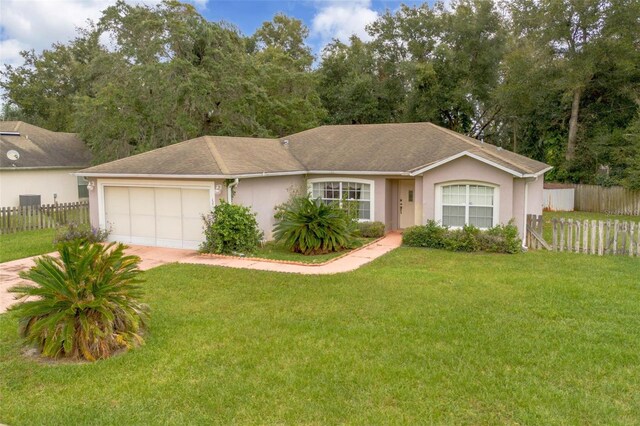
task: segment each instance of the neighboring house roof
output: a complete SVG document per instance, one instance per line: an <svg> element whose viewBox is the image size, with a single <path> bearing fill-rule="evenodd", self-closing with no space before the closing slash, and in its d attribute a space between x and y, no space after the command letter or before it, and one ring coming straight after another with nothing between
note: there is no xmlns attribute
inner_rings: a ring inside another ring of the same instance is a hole
<svg viewBox="0 0 640 426"><path fill-rule="evenodd" d="M89 150L76 134L51 131L19 121L2 121L0 125L0 169L36 169L69 168L81 169L90 165L91 154ZM18 152L19 158L13 161L8 158L7 153L12 150Z"/></svg>
<svg viewBox="0 0 640 426"><path fill-rule="evenodd" d="M399 123L395 124L346 125L323 126L278 139L263 139L240 137L205 136L112 162L92 167L81 171L81 175L105 175L203 177L246 177L250 176L334 172L416 175L462 156L468 156L497 167L516 176L528 176L539 175L550 169L548 165L437 126L430 123Z"/></svg>

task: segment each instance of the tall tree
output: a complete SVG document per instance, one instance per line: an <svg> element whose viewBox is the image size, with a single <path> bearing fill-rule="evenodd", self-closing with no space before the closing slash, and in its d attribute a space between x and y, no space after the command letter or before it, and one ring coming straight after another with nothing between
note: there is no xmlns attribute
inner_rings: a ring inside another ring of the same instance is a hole
<svg viewBox="0 0 640 426"><path fill-rule="evenodd" d="M310 72L314 58L305 42L310 31L298 20L278 13L272 20L264 23L248 41L251 49L254 73L252 77L257 90L256 119L273 136L282 136L304 130L318 125L325 114L317 90L317 80L315 75Z"/></svg>
<svg viewBox="0 0 640 426"><path fill-rule="evenodd" d="M626 51L623 55L632 55L638 49L633 44L633 31L637 40L638 10L637 1L615 0L586 0L582 1L562 0L515 0L509 4L514 24L514 36L526 38L538 44L539 48L548 52L554 60L554 66L558 68L562 77L556 81L562 91L569 106L568 131L565 157L567 161L575 160L580 128L580 114L584 104L584 95L592 84L599 68L613 55Z"/></svg>

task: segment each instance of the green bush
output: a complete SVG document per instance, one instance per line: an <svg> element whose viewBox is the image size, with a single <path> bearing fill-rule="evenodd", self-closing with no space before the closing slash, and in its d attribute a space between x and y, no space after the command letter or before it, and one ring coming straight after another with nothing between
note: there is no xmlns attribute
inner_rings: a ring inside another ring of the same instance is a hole
<svg viewBox="0 0 640 426"><path fill-rule="evenodd" d="M440 248L445 248L445 237L447 232L447 228L441 226L435 221L429 220L426 225L420 226L413 226L404 230L403 235L403 244L408 246L417 247Z"/></svg>
<svg viewBox="0 0 640 426"><path fill-rule="evenodd" d="M517 253L522 251L522 240L520 239L518 229L513 222L513 219L506 225L498 225L480 234L479 239L481 250L489 252L504 253Z"/></svg>
<svg viewBox="0 0 640 426"><path fill-rule="evenodd" d="M263 235L258 226L255 214L247 207L228 203L221 201L210 214L203 216L205 233L205 241L201 246L201 251L210 253L223 254L249 254L255 252L262 239Z"/></svg>
<svg viewBox="0 0 640 426"><path fill-rule="evenodd" d="M274 237L277 242L282 242L286 248L294 252L302 253L306 255L328 253L342 250L353 245L353 235L356 230L354 223L347 212L334 203L326 204L320 199L312 200L308 197L304 196L295 198L287 204L274 228Z"/></svg>
<svg viewBox="0 0 640 426"><path fill-rule="evenodd" d="M93 227L88 224L79 224L75 222L70 222L69 224L58 229L54 238L54 244L77 240L87 243L105 242L109 234L108 230Z"/></svg>
<svg viewBox="0 0 640 426"><path fill-rule="evenodd" d="M446 229L445 248L450 251L469 252L479 251L480 245L478 239L481 231L477 228L471 225L466 225L460 229Z"/></svg>
<svg viewBox="0 0 640 426"><path fill-rule="evenodd" d="M137 284L143 281L139 279L139 257L124 255L125 245L113 243L107 245L86 243L78 239L58 244L59 258L44 256L36 259L35 264L30 270L20 273L20 277L32 281L36 284L24 284L13 287L9 291L30 299L9 309L18 312L21 334L29 343L36 345L42 354L48 357L82 358L90 361L107 358L116 351L142 343L141 333L148 319L148 308L139 302L142 292Z"/></svg>
<svg viewBox="0 0 640 426"><path fill-rule="evenodd" d="M385 227L384 223L377 221L373 222L357 222L357 232L360 237L367 238L379 238L384 236L385 232Z"/></svg>
<svg viewBox="0 0 640 426"><path fill-rule="evenodd" d="M500 253L517 253L521 251L521 241L517 228L512 221L505 225L498 225L487 230L481 230L473 226L467 225L460 229L451 229L440 225L436 222L431 220L426 225L410 227L403 232L403 244L407 246L416 247L443 248L452 251L470 252L481 251Z"/></svg>

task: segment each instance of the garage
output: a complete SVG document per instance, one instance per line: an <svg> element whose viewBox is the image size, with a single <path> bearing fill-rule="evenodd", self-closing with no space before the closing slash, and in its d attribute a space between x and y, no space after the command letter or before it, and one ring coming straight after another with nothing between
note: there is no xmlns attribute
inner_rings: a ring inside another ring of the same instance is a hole
<svg viewBox="0 0 640 426"><path fill-rule="evenodd" d="M109 240L135 244L166 247L196 249L204 239L202 215L210 211L211 207L209 190L198 188L152 187L118 186L104 186L104 222L107 228L111 230Z"/></svg>

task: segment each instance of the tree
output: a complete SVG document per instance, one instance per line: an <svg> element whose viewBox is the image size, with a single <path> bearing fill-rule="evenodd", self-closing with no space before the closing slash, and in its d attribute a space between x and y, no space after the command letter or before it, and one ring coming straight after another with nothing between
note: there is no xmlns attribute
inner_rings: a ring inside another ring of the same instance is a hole
<svg viewBox="0 0 640 426"><path fill-rule="evenodd" d="M252 55L253 71L251 77L257 91L255 105L256 119L267 131L269 135L278 137L308 129L318 125L325 113L318 95L316 75L310 72L314 58L305 42L309 32L300 20L294 19L278 13L272 21L265 22L249 40Z"/></svg>
<svg viewBox="0 0 640 426"><path fill-rule="evenodd" d="M20 115L34 124L56 131L73 131L74 96L79 93L86 93L90 92L91 75L87 74L86 67L102 50L95 35L88 30L83 30L70 44L55 43L48 49L39 54L34 51L23 51L24 65L17 67L6 65L4 70L0 71L0 86L4 91L5 103L20 111Z"/></svg>

